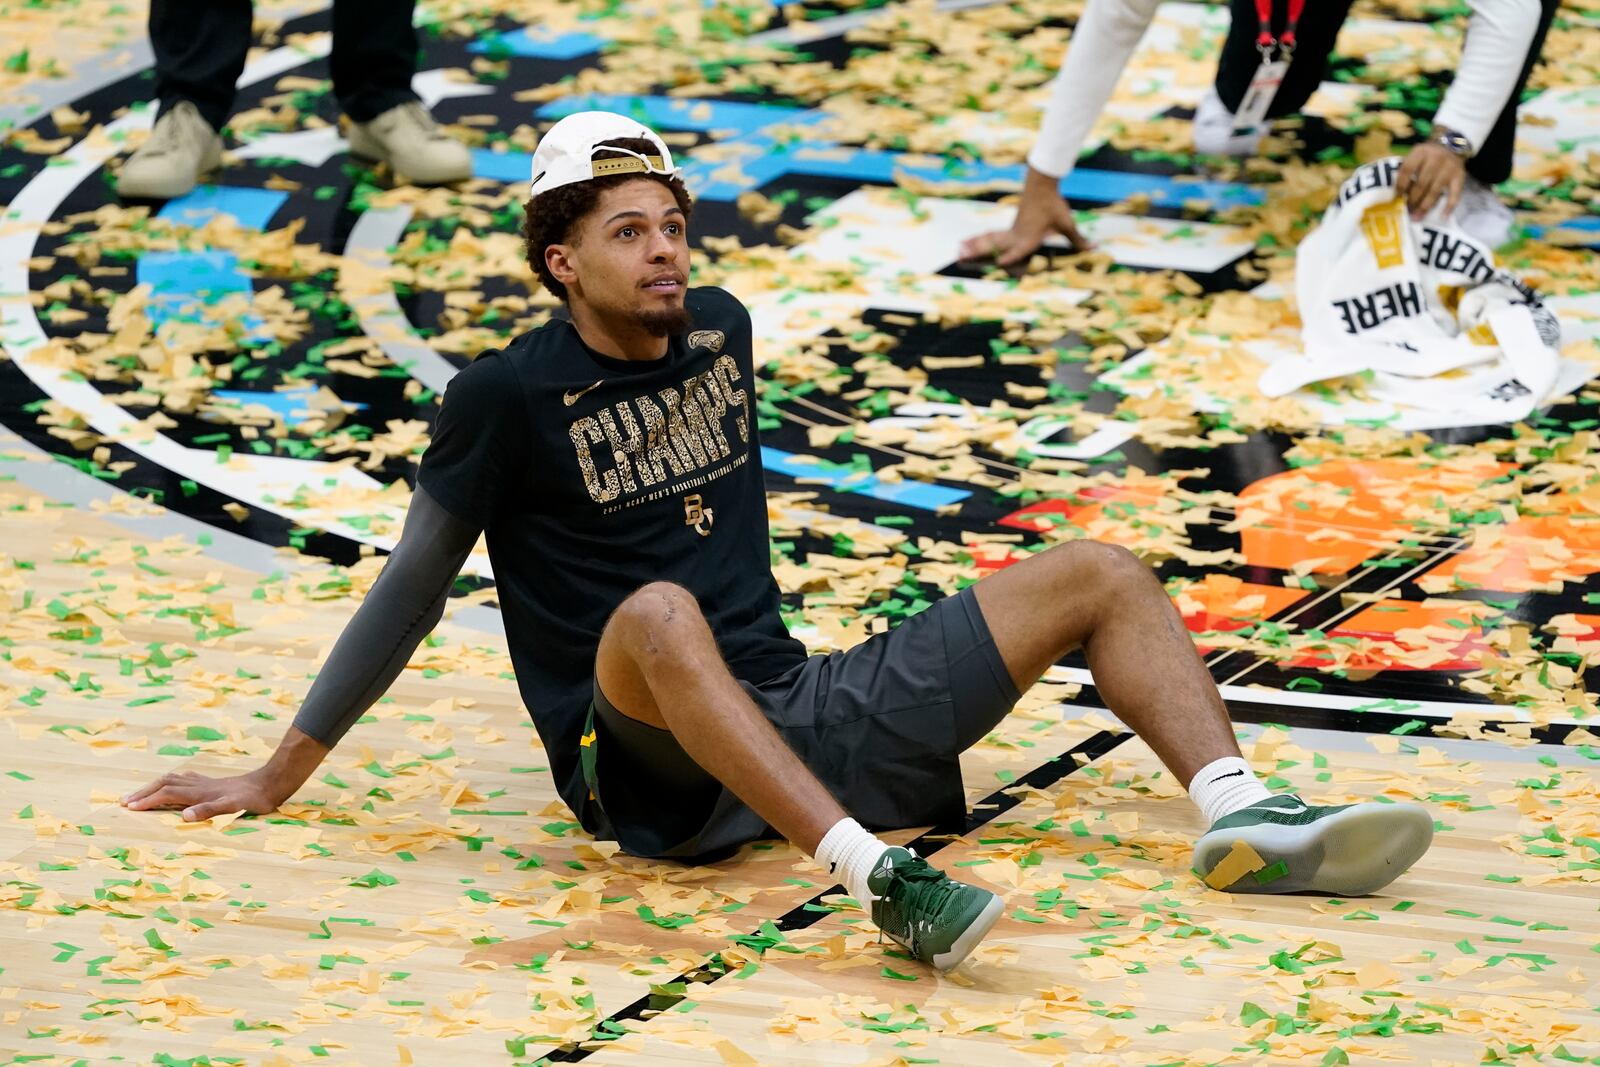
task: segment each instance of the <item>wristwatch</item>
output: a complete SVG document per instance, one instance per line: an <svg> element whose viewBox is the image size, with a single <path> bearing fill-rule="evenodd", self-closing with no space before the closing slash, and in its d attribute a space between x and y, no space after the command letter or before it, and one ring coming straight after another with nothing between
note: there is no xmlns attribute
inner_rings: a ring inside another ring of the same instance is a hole
<svg viewBox="0 0 1600 1067"><path fill-rule="evenodd" d="M1471 158L1474 154L1473 146L1469 140L1463 135L1446 127L1436 127L1430 142L1442 146L1463 160Z"/></svg>

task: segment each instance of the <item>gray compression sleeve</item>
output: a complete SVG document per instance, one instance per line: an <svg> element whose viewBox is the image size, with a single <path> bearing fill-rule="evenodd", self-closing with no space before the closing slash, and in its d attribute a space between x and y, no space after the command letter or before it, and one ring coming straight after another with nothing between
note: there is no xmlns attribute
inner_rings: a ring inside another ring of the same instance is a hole
<svg viewBox="0 0 1600 1067"><path fill-rule="evenodd" d="M440 620L450 589L481 531L451 514L418 486L408 509L399 541L365 599L340 636L296 716L294 726L331 749L401 673L414 650Z"/></svg>

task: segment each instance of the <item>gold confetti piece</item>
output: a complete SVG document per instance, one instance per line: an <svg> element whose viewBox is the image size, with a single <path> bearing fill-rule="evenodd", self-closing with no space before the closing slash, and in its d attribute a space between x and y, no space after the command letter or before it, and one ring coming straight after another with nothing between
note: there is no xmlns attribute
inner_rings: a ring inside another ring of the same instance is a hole
<svg viewBox="0 0 1600 1067"><path fill-rule="evenodd" d="M1267 864L1247 842L1240 840L1235 842L1229 854L1220 861L1204 879L1205 883L1214 890L1221 890L1246 875L1263 869Z"/></svg>
<svg viewBox="0 0 1600 1067"><path fill-rule="evenodd" d="M730 1067L756 1067L760 1062L727 1039L722 1039L714 1046L724 1064Z"/></svg>
<svg viewBox="0 0 1600 1067"><path fill-rule="evenodd" d="M856 955L827 960L817 965L817 969L825 971L839 971L862 967L874 967L880 964L876 957L864 955Z"/></svg>

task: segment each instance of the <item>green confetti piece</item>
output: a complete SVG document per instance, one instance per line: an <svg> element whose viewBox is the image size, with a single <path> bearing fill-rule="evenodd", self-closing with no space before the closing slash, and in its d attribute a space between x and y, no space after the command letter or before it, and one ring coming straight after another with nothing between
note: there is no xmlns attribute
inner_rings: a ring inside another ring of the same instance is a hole
<svg viewBox="0 0 1600 1067"><path fill-rule="evenodd" d="M920 980L917 976L902 974L885 965L880 972L881 976L898 981L916 981Z"/></svg>
<svg viewBox="0 0 1600 1067"><path fill-rule="evenodd" d="M397 879L375 868L367 874L354 880L349 884L356 887L371 888L382 886L389 886L397 884Z"/></svg>
<svg viewBox="0 0 1600 1067"><path fill-rule="evenodd" d="M1286 861L1280 860L1269 866L1256 872L1253 877L1257 884L1265 885L1278 880L1288 875L1289 869Z"/></svg>

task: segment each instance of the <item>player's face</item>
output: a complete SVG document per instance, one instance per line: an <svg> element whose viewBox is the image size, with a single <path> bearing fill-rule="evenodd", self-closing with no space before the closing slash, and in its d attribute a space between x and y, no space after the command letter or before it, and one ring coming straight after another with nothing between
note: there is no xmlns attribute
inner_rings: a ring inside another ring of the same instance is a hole
<svg viewBox="0 0 1600 1067"><path fill-rule="evenodd" d="M568 289L600 315L628 317L654 335L663 336L683 331L688 325L685 297L689 267L686 219L670 189L662 182L641 178L605 190L596 207L577 223L569 257L578 281Z"/></svg>

